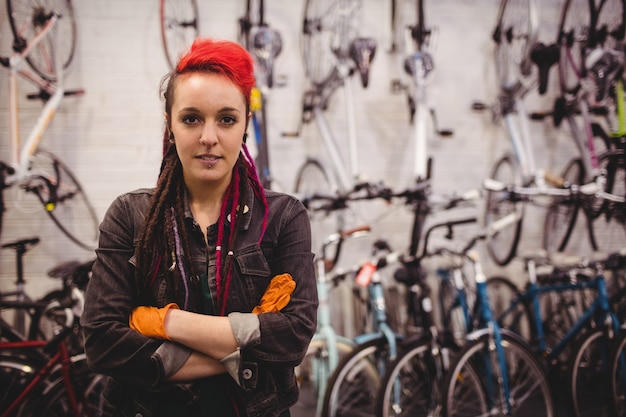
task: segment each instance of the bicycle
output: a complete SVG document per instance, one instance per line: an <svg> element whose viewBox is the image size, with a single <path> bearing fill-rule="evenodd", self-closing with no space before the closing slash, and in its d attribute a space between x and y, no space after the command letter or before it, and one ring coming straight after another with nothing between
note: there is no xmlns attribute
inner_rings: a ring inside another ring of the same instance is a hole
<svg viewBox="0 0 626 417"><path fill-rule="evenodd" d="M64 327L51 341L31 340L16 342L0 342L0 380L4 389L0 396L0 417L14 416L25 417L34 415L47 416L98 416L103 411L101 395L105 379L102 375L94 374L89 370L84 353L75 355L71 354L65 340L73 331L73 327ZM66 311L61 311L62 318L54 321L67 321ZM54 310L48 313L54 315ZM42 356L37 359L39 352Z"/></svg>
<svg viewBox="0 0 626 417"><path fill-rule="evenodd" d="M380 379L389 363L394 360L399 351L399 343L403 336L390 326L384 294L382 278L379 270L393 264L400 266L394 276L399 283L411 288L419 281L420 271L415 261L426 216L433 209L451 209L458 206L463 202L477 198L473 192L458 196L436 198L430 195L430 181L420 181L412 187L399 192L395 192L381 185L372 185L344 194L315 194L304 200L305 206L311 201L316 201L322 206L318 209L324 209L324 202L330 207L341 207L353 201L380 199L388 201L399 199L412 208L414 219L410 234L410 241L408 253L392 251L388 242L382 239L373 243L370 259L350 269L356 283L367 289L369 309L372 315L371 331L358 335L354 339L357 346L342 359L329 379L324 398L322 415L327 416L341 415L345 412L370 414L374 412ZM411 310L409 316L416 317L417 313ZM417 318L413 328L419 327Z"/></svg>
<svg viewBox="0 0 626 417"><path fill-rule="evenodd" d="M346 241L366 236L370 231L369 226L362 226L332 234L324 240L320 254L316 259L317 283L319 303L318 313L318 327L302 362L296 369L296 375L300 390L300 396L297 403L291 409L292 413L298 416L313 415L317 416L321 415L324 395L328 379L341 359L347 355L355 346L355 341L338 333L332 325L330 299L331 291L352 275L343 271L334 271ZM334 254L329 255L330 248L334 248Z"/></svg>
<svg viewBox="0 0 626 417"><path fill-rule="evenodd" d="M64 71L73 56L75 41L75 25L70 1L54 3L64 10L52 10L32 1L19 3L9 0L7 4L9 20L14 34L13 51L9 57L0 57L0 65L8 69L9 93L9 139L10 161L0 163L0 233L3 225L3 218L6 211L5 190L10 189L16 192L15 207L27 212L42 207L59 229L73 242L84 249L91 250L95 247L98 234L98 218L90 201L73 173L58 157L40 148L40 142L63 97L83 95L83 89L65 90L63 80ZM28 99L41 99L45 104L26 141L22 143L20 139L18 97L18 80L19 76L39 87L39 93L28 95ZM24 67L25 61L31 69Z"/></svg>
<svg viewBox="0 0 626 417"><path fill-rule="evenodd" d="M619 194L624 191L623 139L626 135L623 86L621 75L624 63L624 52L620 46L625 35L626 1L617 0L583 5L572 1L566 2L563 7L556 44L560 51L558 63L560 95L556 100L552 114L555 126L559 126L562 120L567 120L580 156L573 159L566 165L562 176L570 182L581 184L591 181L598 181L607 192ZM563 251L567 246L576 223L579 211L583 212L587 225L587 235L593 250L613 250L624 242L624 236L610 236L616 229L613 224L603 225L604 219L609 223L615 217L606 201L599 200L590 206L571 205L571 201L557 201L547 210L544 246L547 250ZM604 127L600 122L605 119Z"/></svg>
<svg viewBox="0 0 626 417"><path fill-rule="evenodd" d="M307 0L304 10L300 47L305 74L309 84L302 97L302 114L297 131L282 133L286 137L298 137L304 125L314 120L321 137L326 157L309 155L298 168L293 190L296 195L305 196L320 192L335 191L346 192L366 181L359 168L356 119L354 105L353 74L359 74L363 89L368 85L370 67L376 51L376 41L372 38L359 36L358 24L362 11L362 0ZM319 240L332 233L350 227L349 213L337 211L329 215L320 212L312 213L311 220L313 224L315 247L319 247ZM345 159L342 147L325 114L332 97L338 90L342 90L345 109L346 132ZM355 221L356 225L364 221Z"/></svg>
<svg viewBox="0 0 626 417"><path fill-rule="evenodd" d="M558 362L559 357L566 348L572 348L569 361L566 365L568 386L566 394L572 407L569 411L577 416L586 414L580 409L588 407L605 407L612 399L605 401L601 394L607 392L609 381L606 374L608 347L619 330L620 322L612 308L612 302L608 295L604 272L604 261L592 260L587 266L595 271L591 277L584 279L584 275L577 274L577 281L557 282L538 286L534 258L529 258L528 263L529 282L525 290L515 297L508 308L498 315L497 320L501 324L518 304L523 303L527 307L517 312L531 312L530 316L522 320L530 323L530 329L537 341L533 345L550 366ZM575 290L592 290L596 295L579 317L574 316L572 326L551 346L547 345L544 330L546 321L540 310L540 295ZM581 187L573 185L570 190L554 189L549 192L555 195L561 195L565 192L572 194L595 195L618 202L623 205L626 199L593 189L594 182ZM593 403L594 396L583 396L584 386L598 388L598 398L603 404ZM513 187L516 193L523 195L533 195L544 191L531 188ZM511 320L509 315L509 323L520 323L518 318ZM488 187L497 188L498 184L492 183ZM599 409L591 408L597 413ZM594 381L589 386L589 380ZM588 399L592 403L585 403Z"/></svg>
<svg viewBox="0 0 626 417"><path fill-rule="evenodd" d="M255 70L257 83L251 94L252 129L255 141L257 154L255 160L261 182L266 189L282 190L284 188L272 177L271 172L269 146L269 136L267 107L270 90L275 86L275 61L282 51L282 38L280 32L270 26L265 19L265 0L245 0L246 5L244 15L238 21L238 40L252 55L255 59L256 66Z"/></svg>
<svg viewBox="0 0 626 417"><path fill-rule="evenodd" d="M407 314L411 316L421 317L417 327L418 331L400 342L400 353L394 362L389 365L381 383L377 401L377 416L441 415L443 400L443 379L449 368L451 360L465 344L467 336L482 324L476 319L480 315L473 284L469 282L473 271L467 270L474 265L472 252L475 245L501 229L509 226L508 221L494 224L491 229L480 230L461 242L461 246L456 248L450 243L436 245L430 249L429 241L432 232L438 229L445 229L445 240L454 240L454 227L478 223L477 217L447 221L433 225L425 232L423 249L419 257L413 263L420 264L427 259L440 259L436 271L439 299L438 305L430 310L430 306L433 302L429 285L423 278L418 285L410 285L406 303L414 309ZM433 313L436 307L439 311L439 323L436 323Z"/></svg>
<svg viewBox="0 0 626 417"><path fill-rule="evenodd" d="M407 11L406 15L415 17L414 23L406 26L404 30L404 59L402 63L405 74L410 77L409 83L403 83L397 79L391 80L391 93L407 92L407 102L410 114L410 123L414 125L413 139L413 152L414 168L413 175L416 180L430 178L431 162L427 149L427 145L429 137L428 128L430 127L437 138L449 137L453 135L453 131L449 129L441 129L438 124L435 110L428 100L428 86L432 79L435 70L433 54L436 42L434 40L437 30L427 25L425 10L425 0L415 0L413 10ZM392 29L396 32L395 14L397 9L396 0L392 0ZM398 46L393 46L392 51L396 50Z"/></svg>
<svg viewBox="0 0 626 417"><path fill-rule="evenodd" d="M53 335L53 328L55 324L49 321L45 311L51 308L73 308L77 305L82 306L83 293L86 288L93 261L84 262L72 261L63 262L48 271L48 277L61 280L61 288L47 293L42 297L35 300L27 294L25 290L24 257L27 251L39 242L39 238L35 237L2 244L0 249L15 250L16 274L15 288L7 291L0 291L0 308L3 312L9 309L13 314L12 324L7 323L4 319L0 317L1 325L0 338L15 342L27 340L49 340ZM82 345L77 331L74 345L78 350Z"/></svg>
<svg viewBox="0 0 626 417"><path fill-rule="evenodd" d="M470 256L474 265L477 302L475 307L477 312L478 328L467 336L466 343L459 353L454 357L444 379L443 404L443 414L450 417L476 415L555 416L555 410L550 387L542 367L531 351L527 343L516 334L500 327L494 319L486 286L486 278L483 272L478 254L475 250Z"/></svg>
<svg viewBox="0 0 626 417"><path fill-rule="evenodd" d="M166 60L170 70L174 70L180 56L192 43L195 38L199 35L199 20L197 0L159 0L159 17L161 41Z"/></svg>

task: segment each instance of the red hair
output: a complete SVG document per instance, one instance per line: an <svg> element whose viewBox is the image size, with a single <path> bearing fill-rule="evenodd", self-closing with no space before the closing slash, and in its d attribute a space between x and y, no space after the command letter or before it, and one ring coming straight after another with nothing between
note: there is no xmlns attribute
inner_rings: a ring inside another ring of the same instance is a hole
<svg viewBox="0 0 626 417"><path fill-rule="evenodd" d="M176 73L180 74L193 71L208 71L222 74L229 78L242 92L246 100L249 105L251 92L256 82L254 75L254 61L246 49L237 43L225 40L216 40L208 38L197 38L193 43L190 49L185 55L181 57L176 68Z"/></svg>

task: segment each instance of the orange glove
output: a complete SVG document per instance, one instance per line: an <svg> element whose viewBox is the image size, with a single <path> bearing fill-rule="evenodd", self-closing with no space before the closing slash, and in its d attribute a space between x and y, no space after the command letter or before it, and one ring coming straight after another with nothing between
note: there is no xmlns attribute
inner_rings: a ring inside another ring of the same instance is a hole
<svg viewBox="0 0 626 417"><path fill-rule="evenodd" d="M290 301L290 296L293 292L296 286L295 282L290 274L285 273L273 277L264 294L261 299L260 303L251 312L255 314L268 313L276 313L283 309Z"/></svg>
<svg viewBox="0 0 626 417"><path fill-rule="evenodd" d="M170 303L161 308L149 306L139 306L134 309L129 319L130 328L137 331L143 335L148 337L162 339L169 339L164 328L164 322L166 315L170 309L179 309L178 305L174 303Z"/></svg>

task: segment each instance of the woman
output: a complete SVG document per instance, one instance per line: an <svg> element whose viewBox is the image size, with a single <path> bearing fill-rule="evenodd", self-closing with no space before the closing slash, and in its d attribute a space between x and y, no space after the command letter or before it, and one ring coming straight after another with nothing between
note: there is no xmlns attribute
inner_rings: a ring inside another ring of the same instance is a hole
<svg viewBox="0 0 626 417"><path fill-rule="evenodd" d="M175 71L164 80L166 148L156 188L136 190L119 196L108 209L100 228L100 240L81 322L84 328L86 355L93 370L111 376L105 393L106 415L181 416L289 416L289 407L297 401L298 391L293 368L301 362L316 326L317 297L308 216L302 204L291 196L263 190L246 147L246 130L250 119L249 98L254 82L252 57L234 42L198 39L180 60Z"/></svg>

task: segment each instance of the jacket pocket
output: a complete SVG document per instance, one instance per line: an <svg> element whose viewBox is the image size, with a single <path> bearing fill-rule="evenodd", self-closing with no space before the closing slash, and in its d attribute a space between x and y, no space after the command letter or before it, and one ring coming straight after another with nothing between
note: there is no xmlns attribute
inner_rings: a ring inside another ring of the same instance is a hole
<svg viewBox="0 0 626 417"><path fill-rule="evenodd" d="M253 275L265 277L269 277L271 273L271 270L266 258L261 249L258 245L256 245L241 249L235 256L236 262L240 270L243 275Z"/></svg>

